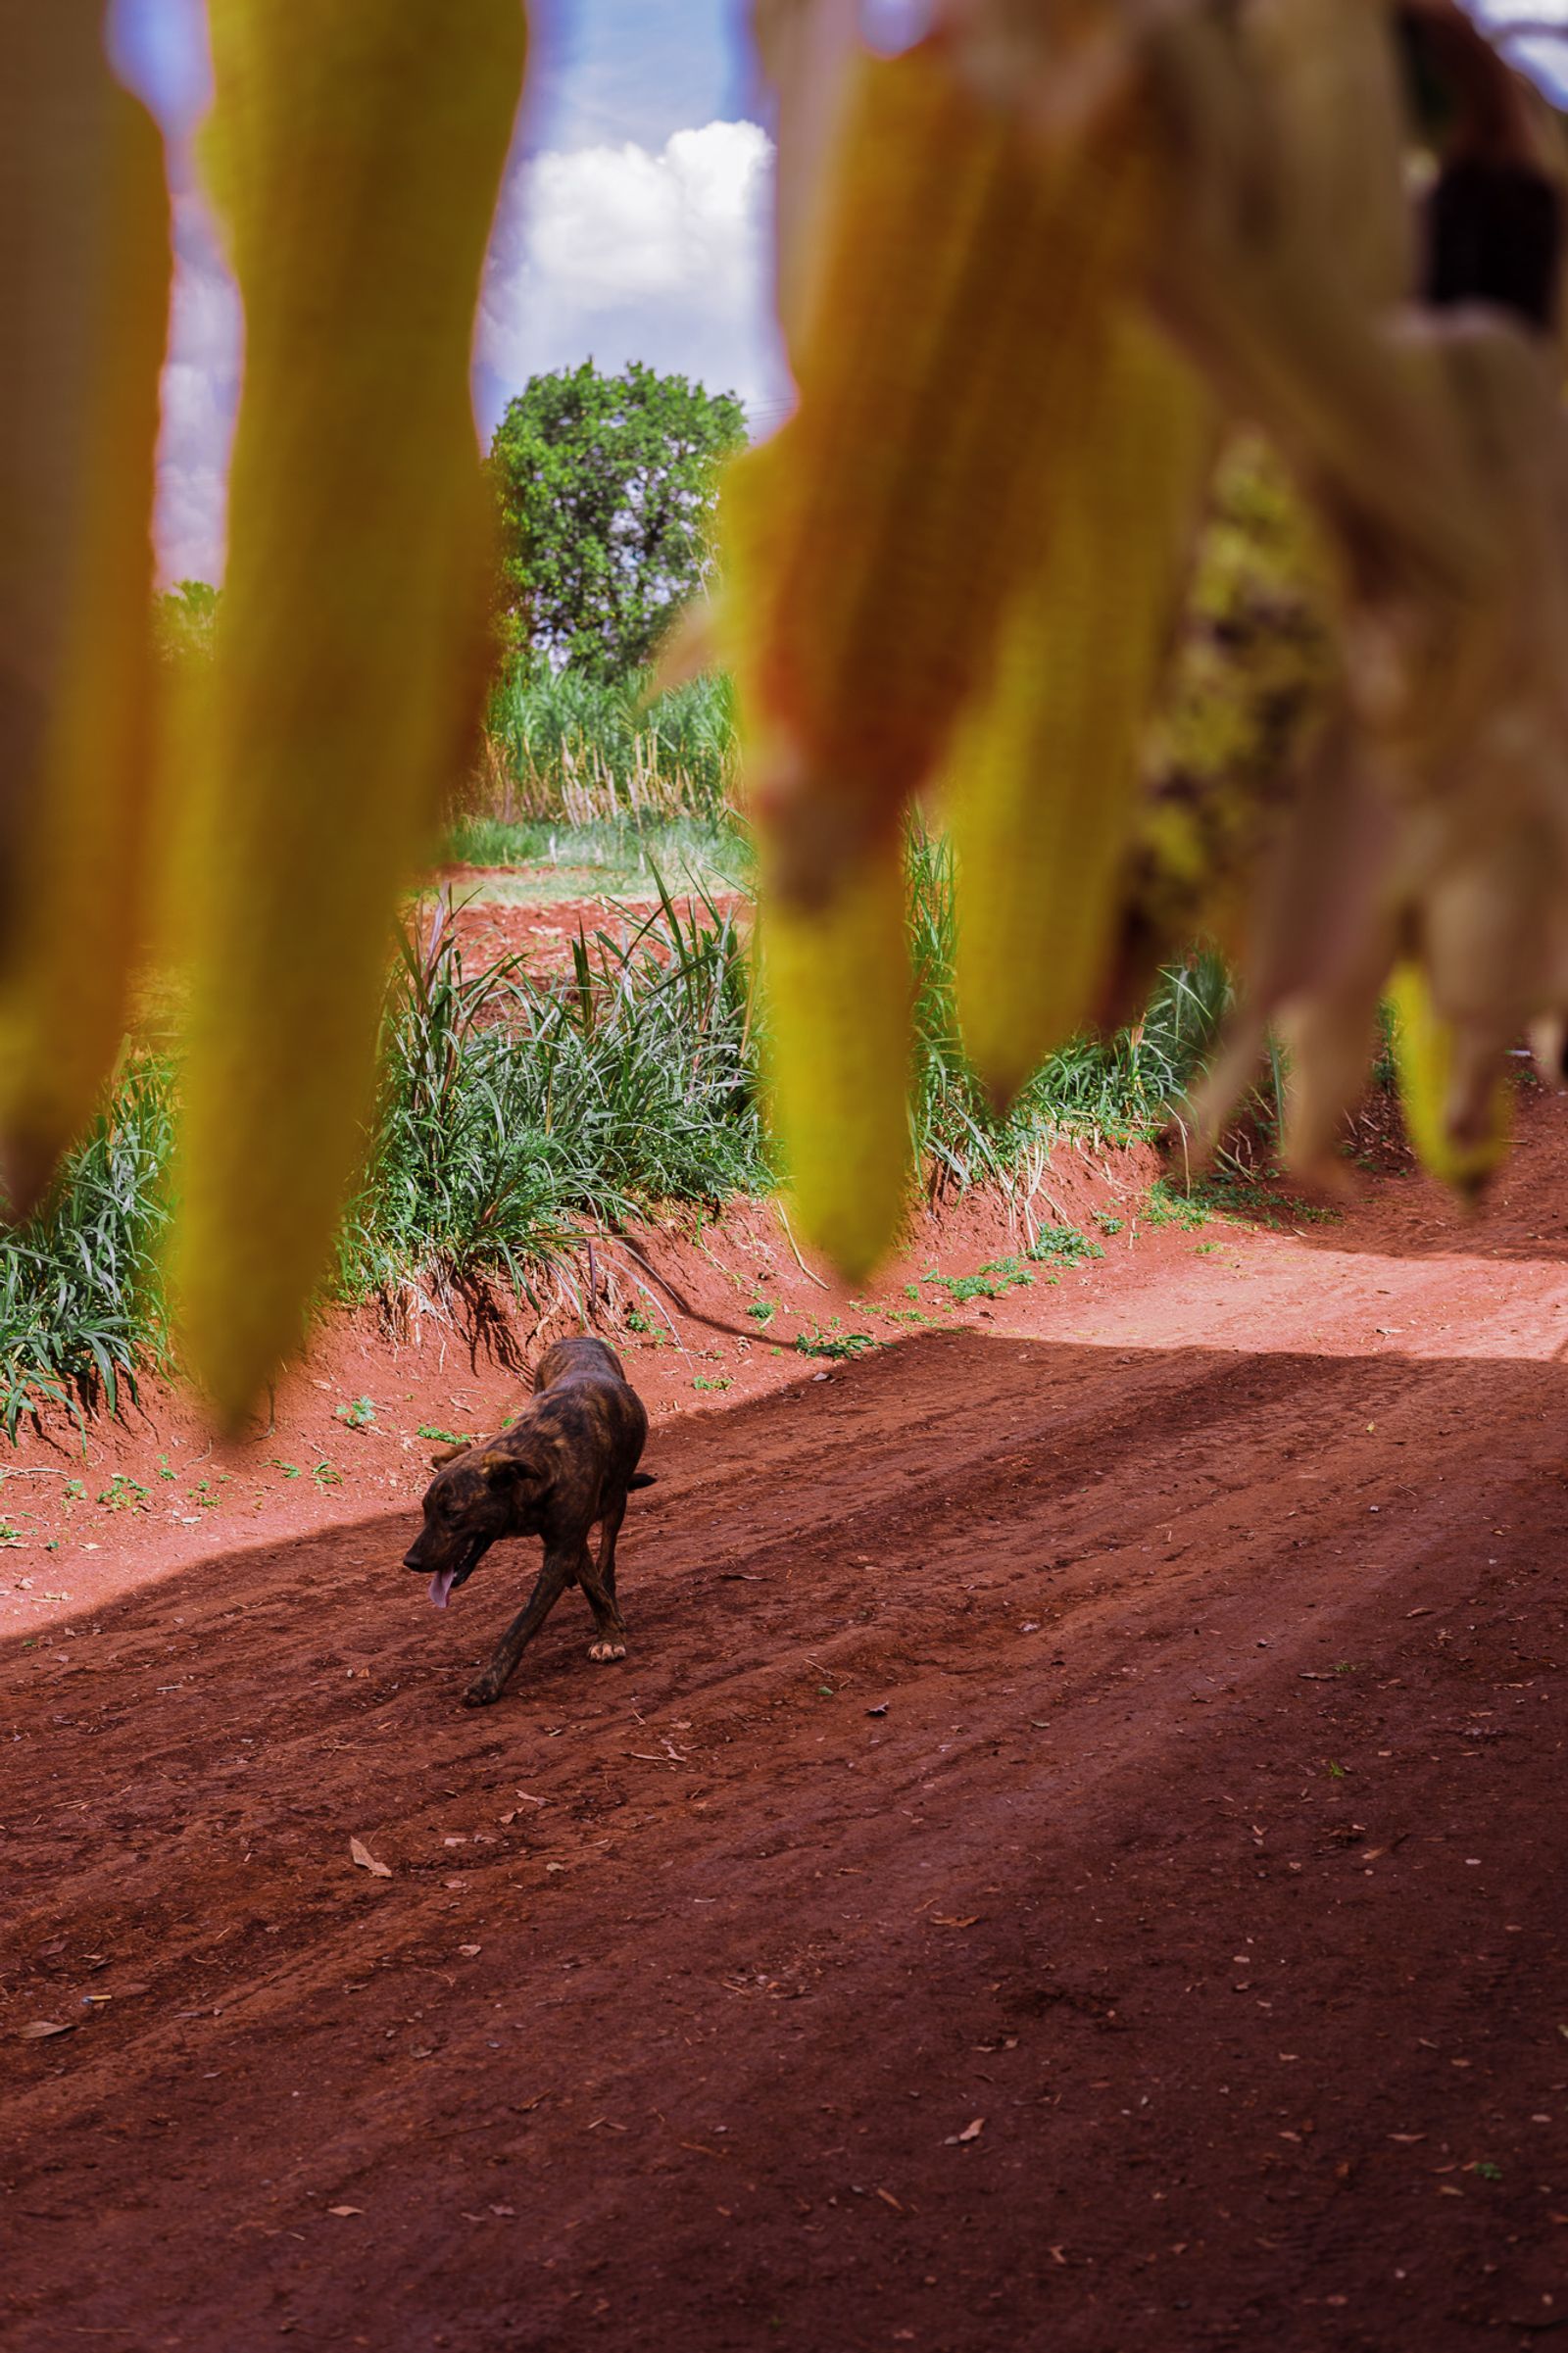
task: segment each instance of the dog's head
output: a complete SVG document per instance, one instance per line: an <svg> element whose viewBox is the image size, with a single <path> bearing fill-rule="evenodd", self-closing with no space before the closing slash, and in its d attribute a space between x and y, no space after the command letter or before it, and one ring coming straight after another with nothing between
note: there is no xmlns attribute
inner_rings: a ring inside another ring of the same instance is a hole
<svg viewBox="0 0 1568 2353"><path fill-rule="evenodd" d="M423 1496L423 1527L405 1556L404 1567L429 1576L431 1601L444 1608L451 1593L466 1581L492 1544L501 1539L537 1533L548 1482L542 1466L511 1451L491 1446L467 1449L439 1470Z"/></svg>

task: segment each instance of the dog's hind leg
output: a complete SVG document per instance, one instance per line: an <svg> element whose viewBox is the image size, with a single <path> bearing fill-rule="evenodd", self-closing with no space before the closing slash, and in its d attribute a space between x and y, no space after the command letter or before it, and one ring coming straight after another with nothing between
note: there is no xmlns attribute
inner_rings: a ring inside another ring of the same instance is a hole
<svg viewBox="0 0 1568 2353"><path fill-rule="evenodd" d="M597 1568L591 1564L586 1546L577 1577L595 1618L596 1636L589 1648L590 1658L603 1662L623 1658L626 1654L626 1629L612 1590L604 1579L604 1546L602 1543L600 1564Z"/></svg>
<svg viewBox="0 0 1568 2353"><path fill-rule="evenodd" d="M627 1496L623 1491L617 1501L608 1506L603 1514L598 1556L598 1578L612 1599L615 1600L615 1549L616 1540L627 1509Z"/></svg>
<svg viewBox="0 0 1568 2353"><path fill-rule="evenodd" d="M487 1667L464 1693L465 1705L480 1707L497 1701L518 1663L522 1653L568 1584L587 1566L587 1555L564 1548L546 1551L544 1563L526 1604L504 1633Z"/></svg>

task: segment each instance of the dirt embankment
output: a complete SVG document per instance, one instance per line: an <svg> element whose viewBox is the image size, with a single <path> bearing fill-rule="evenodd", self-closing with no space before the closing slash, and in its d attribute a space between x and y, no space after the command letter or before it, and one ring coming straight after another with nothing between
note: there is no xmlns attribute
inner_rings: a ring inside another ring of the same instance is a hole
<svg viewBox="0 0 1568 2353"><path fill-rule="evenodd" d="M958 1300L914 1266L864 1311L814 1292L762 1213L726 1272L688 1241L677 1275L757 1338L706 1334L711 1359L639 1347L661 1485L635 1503L621 1551L632 1657L591 1667L586 1613L563 1604L499 1709L466 1715L457 1694L515 1598L522 1567L494 1555L444 1617L397 1568L421 1469L410 1414L484 1420L510 1385L405 1349L370 1435L332 1418L370 1377L351 1331L288 1443L352 1465L340 1489L274 1475L252 1521L238 1498L164 1525L134 1504L97 1553L47 1554L73 1598L25 1620L0 1650L6 1794L1 2314L12 2347L921 2347L954 2352L1525 2345L1568 2322L1568 1902L1562 1890L1568 1619L1562 1351L1568 1333L1568 1110L1544 1105L1483 1224L1458 1229L1421 1183L1392 1179L1336 1227L1132 1231L1133 1199L1092 1172L1067 1209L1124 1221L1089 1269ZM849 1359L772 1356L769 1332L833 1317L897 1344ZM942 1250L948 1277L1010 1253L977 1233Z"/></svg>

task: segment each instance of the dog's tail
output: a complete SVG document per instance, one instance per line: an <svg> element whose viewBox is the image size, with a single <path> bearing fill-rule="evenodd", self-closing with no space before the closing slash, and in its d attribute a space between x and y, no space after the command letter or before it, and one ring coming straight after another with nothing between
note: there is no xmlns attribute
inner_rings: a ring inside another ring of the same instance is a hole
<svg viewBox="0 0 1568 2353"><path fill-rule="evenodd" d="M657 1474L644 1471L634 1471L628 1482L628 1489L633 1490L645 1488L657 1483Z"/></svg>

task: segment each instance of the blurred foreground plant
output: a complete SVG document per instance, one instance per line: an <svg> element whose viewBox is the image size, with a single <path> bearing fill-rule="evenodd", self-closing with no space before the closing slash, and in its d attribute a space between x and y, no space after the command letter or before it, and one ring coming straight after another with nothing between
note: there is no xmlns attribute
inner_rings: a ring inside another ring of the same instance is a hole
<svg viewBox="0 0 1568 2353"><path fill-rule="evenodd" d="M1560 355L1561 163L1546 111L1448 0L938 0L930 36L894 59L862 47L858 0L757 0L759 50L779 90L777 293L799 402L780 432L734 463L723 501L723 593L707 642L736 676L770 989L769 1095L806 1232L855 1273L891 1240L913 1171L908 1100L921 995L909 949L900 847L910 798L951 787L961 1020L998 1102L1091 1013L1110 1014L1191 923L1238 944L1248 987L1196 1112L1210 1135L1251 1077L1269 1024L1290 1046L1287 1150L1298 1168L1331 1172L1336 1126L1365 1068L1380 992L1399 970L1397 1058L1420 1149L1464 1193L1503 1149L1500 1073L1522 1028L1559 1077L1568 1026L1568 519ZM466 374L479 270L523 68L519 0L210 0L217 99L202 150L246 306L246 363L231 483L230 572L200 707L149 711L157 687L202 666L151 661L146 525L169 234L148 133L102 65L97 0L0 1L0 311L13 343L0 381L0 468L12 520L0 552L0 1148L15 1208L33 1201L112 1062L138 956L173 969L186 1016L171 1290L185 1352L223 1419L236 1421L297 1341L364 1136L392 911L472 750L483 705L490 562ZM1322 668L1253 809L1218 812L1205 776L1184 809L1143 803L1148 735L1197 526L1241 427L1263 432L1288 473Z"/></svg>
<svg viewBox="0 0 1568 2353"><path fill-rule="evenodd" d="M1004 1097L1046 1050L1172 950L1171 913L1235 944L1250 985L1196 1114L1210 1138L1250 1078L1270 1022L1291 1048L1286 1152L1298 1170L1332 1179L1334 1136L1370 1059L1376 1007L1396 964L1407 968L1404 1070L1426 1157L1467 1191L1499 1151L1496 1094L1512 1040L1530 1024L1556 1070L1568 991L1568 493L1555 324L1562 170L1542 107L1448 0L1243 0L1240 6L946 0L930 40L898 60L866 56L837 0L763 0L758 28L781 86L780 273L800 404L781 433L731 469L719 646L737 672L776 1004L773 1103L808 1233L854 1273L886 1244L906 1173L894 1147L908 997L886 880L899 809L945 775L959 848L960 1003L976 1059ZM1255 814L1199 805L1141 813L1136 779L1206 475L1241 424L1263 427L1290 470L1314 615L1313 723L1292 732L1286 773L1252 772ZM1422 156L1435 193L1418 216L1411 167ZM1156 351L1132 390L1123 354Z"/></svg>

